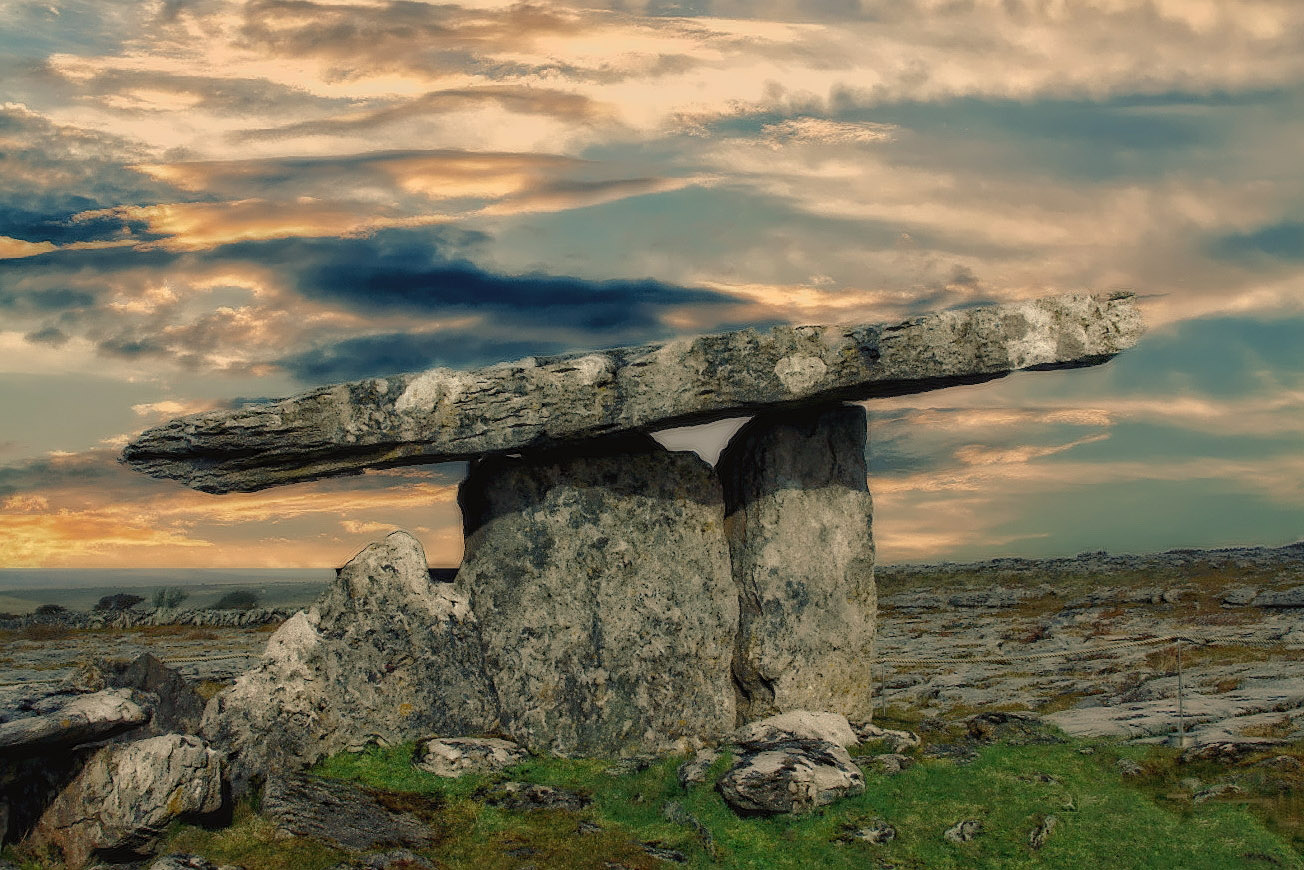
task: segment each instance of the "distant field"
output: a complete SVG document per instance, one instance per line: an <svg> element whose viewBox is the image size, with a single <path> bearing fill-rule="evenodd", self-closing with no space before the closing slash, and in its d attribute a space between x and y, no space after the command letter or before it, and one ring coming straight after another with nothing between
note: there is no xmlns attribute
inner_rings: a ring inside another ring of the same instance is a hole
<svg viewBox="0 0 1304 870"><path fill-rule="evenodd" d="M139 595L149 604L158 588L175 585L189 593L182 606L189 608L203 608L213 605L224 595L236 589L256 591L259 595L261 607L297 608L309 605L320 595L329 579L329 575L313 579L277 580L251 578L247 580L227 580L223 582L165 581L149 584L129 583L71 587L43 586L0 590L0 612L24 614L32 612L41 604L56 604L74 610L88 611L104 596L120 593Z"/></svg>

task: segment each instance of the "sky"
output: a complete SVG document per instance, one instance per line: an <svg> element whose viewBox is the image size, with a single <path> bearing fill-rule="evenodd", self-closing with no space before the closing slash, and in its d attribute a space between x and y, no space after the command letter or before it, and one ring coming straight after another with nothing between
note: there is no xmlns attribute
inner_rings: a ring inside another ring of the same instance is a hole
<svg viewBox="0 0 1304 870"><path fill-rule="evenodd" d="M350 379L784 323L881 323L933 310L1083 291L1136 291L1151 329L1140 345L1099 369L1019 374L987 384L870 402L870 478L879 561L890 563L1288 543L1304 538L1304 6L1296 0L605 0L506 4L289 0L0 0L0 568L317 568L335 566L395 526L415 531L435 565L456 564L462 548L456 490L464 465L425 466L226 496L205 495L122 468L117 452L134 433L177 416ZM712 457L735 422L664 438Z"/></svg>

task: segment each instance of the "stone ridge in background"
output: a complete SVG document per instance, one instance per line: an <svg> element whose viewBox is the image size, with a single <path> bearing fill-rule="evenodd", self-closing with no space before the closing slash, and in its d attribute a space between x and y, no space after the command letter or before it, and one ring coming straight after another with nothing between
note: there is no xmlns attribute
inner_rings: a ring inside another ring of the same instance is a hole
<svg viewBox="0 0 1304 870"><path fill-rule="evenodd" d="M1136 343L1144 329L1133 295L1074 295L930 314L897 324L853 326L780 326L763 333L753 329L569 356L525 359L470 371L441 369L329 386L276 402L187 416L147 431L125 448L122 460L142 473L180 481L206 492L247 491L381 467L457 460L556 446L631 431L645 432L799 405L912 393L998 378L1016 370L1097 365Z"/></svg>

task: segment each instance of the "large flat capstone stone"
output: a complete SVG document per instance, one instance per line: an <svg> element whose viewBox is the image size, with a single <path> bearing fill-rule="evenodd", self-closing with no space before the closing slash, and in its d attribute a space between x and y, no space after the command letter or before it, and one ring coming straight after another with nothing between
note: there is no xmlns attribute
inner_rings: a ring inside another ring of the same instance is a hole
<svg viewBox="0 0 1304 870"><path fill-rule="evenodd" d="M1132 295L1075 295L933 314L889 325L777 327L765 333L752 329L584 354L530 358L471 371L442 369L330 386L276 402L188 416L143 433L124 450L124 462L151 476L176 479L206 492L246 491L387 466L467 459L555 446L628 431L646 431L756 413L767 409L917 392L998 378L1016 370L1073 367L1101 363L1134 344L1144 329Z"/></svg>
<svg viewBox="0 0 1304 870"><path fill-rule="evenodd" d="M795 710L832 711L857 722L868 722L872 714L870 670L874 655L876 596L873 572L872 504L867 485L865 410L857 405L832 405L819 408L758 415L734 436L717 464L726 499L726 530L741 604L739 630L733 668L740 692L740 717L746 721Z"/></svg>
<svg viewBox="0 0 1304 870"><path fill-rule="evenodd" d="M500 730L531 750L568 756L633 754L687 749L701 739L728 733L735 724L735 698L729 672L739 609L724 536L722 491L712 468L694 454L669 452L646 435L591 444L582 452L536 453L527 458L491 458L474 465L459 494L467 533L465 559L455 584L466 592L479 619L486 663L501 710Z"/></svg>

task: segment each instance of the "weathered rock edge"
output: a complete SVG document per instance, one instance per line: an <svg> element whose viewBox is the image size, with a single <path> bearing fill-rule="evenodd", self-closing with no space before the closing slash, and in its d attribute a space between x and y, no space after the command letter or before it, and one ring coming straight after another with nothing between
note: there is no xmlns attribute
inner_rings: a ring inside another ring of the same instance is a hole
<svg viewBox="0 0 1304 870"><path fill-rule="evenodd" d="M611 434L692 424L774 408L911 393L999 378L1015 370L1066 368L1099 364L1136 343L1145 328L1132 294L1054 296L1013 304L935 313L891 325L777 327L764 333L751 329L583 354L527 358L471 371L433 370L324 387L276 402L186 416L145 432L123 450L124 463L154 477L176 479L204 492L247 491L383 467L458 460L561 444Z"/></svg>

